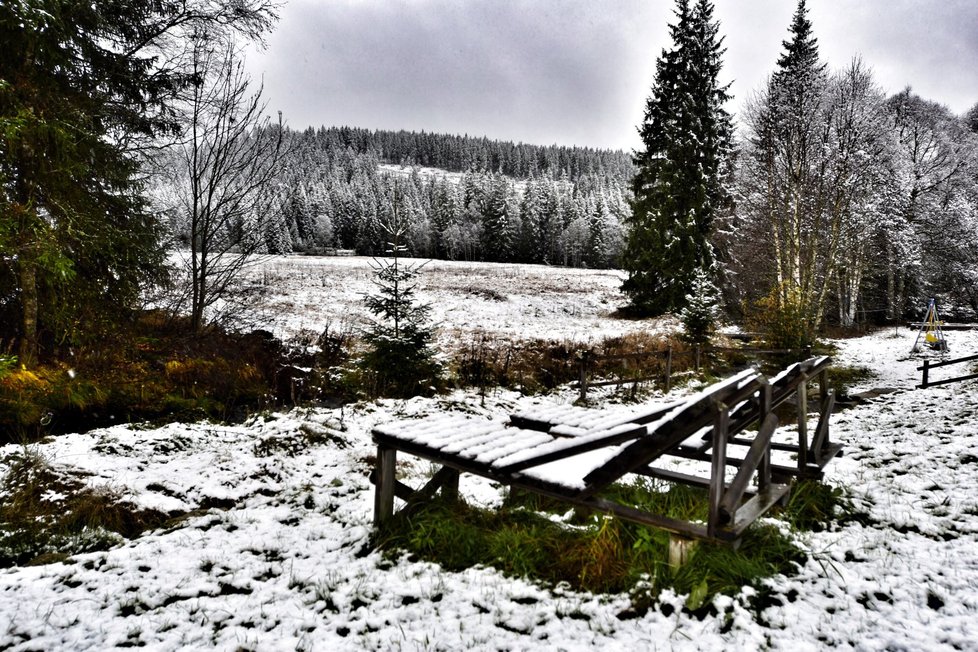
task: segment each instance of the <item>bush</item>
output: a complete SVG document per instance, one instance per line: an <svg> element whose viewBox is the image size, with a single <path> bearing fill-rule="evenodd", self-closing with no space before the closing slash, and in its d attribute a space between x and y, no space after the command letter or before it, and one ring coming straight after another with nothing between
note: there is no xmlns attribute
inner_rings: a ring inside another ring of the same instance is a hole
<svg viewBox="0 0 978 652"><path fill-rule="evenodd" d="M799 290L785 283L773 289L766 297L757 301L748 313L748 327L752 330L762 333L767 344L773 348L786 349L800 349L810 345L814 335L810 330L806 314Z"/></svg>

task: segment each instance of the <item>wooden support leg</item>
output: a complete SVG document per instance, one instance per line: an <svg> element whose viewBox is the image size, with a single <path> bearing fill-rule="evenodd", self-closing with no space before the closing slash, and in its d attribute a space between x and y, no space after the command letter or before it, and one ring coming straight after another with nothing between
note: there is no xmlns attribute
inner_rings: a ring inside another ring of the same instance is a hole
<svg viewBox="0 0 978 652"><path fill-rule="evenodd" d="M759 395L759 414L758 429L760 431L767 416L771 413L773 400L773 391L769 382L765 379ZM765 491L771 483L771 453L770 446L768 445L758 466L757 473L757 480L759 491Z"/></svg>
<svg viewBox="0 0 978 652"><path fill-rule="evenodd" d="M457 501L459 497L459 479L460 473L456 470L450 468L450 474L447 476L441 489L442 496L447 500L452 501Z"/></svg>
<svg viewBox="0 0 978 652"><path fill-rule="evenodd" d="M718 402L715 407L716 411L714 418L712 463L709 496L709 513L707 526L709 536L714 537L720 522L720 505L725 489L726 452L729 416L727 407L723 402Z"/></svg>
<svg viewBox="0 0 978 652"><path fill-rule="evenodd" d="M797 391L798 413L798 458L797 462L799 471L803 473L809 460L808 432L807 423L808 414L807 385L808 379L807 375L803 373Z"/></svg>
<svg viewBox="0 0 978 652"><path fill-rule="evenodd" d="M379 445L377 451L375 499L374 508L374 525L378 526L388 519L392 517L394 500L396 456L396 450L387 446Z"/></svg>

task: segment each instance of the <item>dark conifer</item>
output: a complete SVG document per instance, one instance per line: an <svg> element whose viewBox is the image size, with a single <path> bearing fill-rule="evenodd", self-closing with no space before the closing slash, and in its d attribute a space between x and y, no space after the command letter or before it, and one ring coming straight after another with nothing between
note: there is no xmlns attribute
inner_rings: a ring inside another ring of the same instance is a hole
<svg viewBox="0 0 978 652"><path fill-rule="evenodd" d="M714 257L709 238L715 216L727 206L726 171L732 136L731 117L722 107L729 98L726 86L718 83L723 50L717 24L712 19L713 5L706 0L699 0L692 9L688 0L677 0L677 23L670 26L673 48L663 51L658 60L651 95L647 101L644 120L639 129L644 147L635 157L637 172L632 184L634 198L623 264L629 275L622 286L636 311L643 314L660 314L683 306L696 269L711 269Z"/></svg>

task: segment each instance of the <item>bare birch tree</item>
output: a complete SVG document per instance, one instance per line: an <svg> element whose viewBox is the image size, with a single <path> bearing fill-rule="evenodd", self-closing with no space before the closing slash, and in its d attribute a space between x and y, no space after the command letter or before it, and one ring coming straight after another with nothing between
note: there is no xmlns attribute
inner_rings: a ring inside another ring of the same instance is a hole
<svg viewBox="0 0 978 652"><path fill-rule="evenodd" d="M187 276L183 307L190 313L192 331L200 332L209 311L227 309L232 298L231 290L245 268L263 251L266 227L279 207L275 195L275 182L283 152L283 132L280 115L278 124L272 123L265 113L261 87L251 93L239 49L232 40L211 38L203 32L193 39L193 72L195 81L186 99L186 136L176 147L176 159L172 170L178 218L186 221L189 250L185 263Z"/></svg>

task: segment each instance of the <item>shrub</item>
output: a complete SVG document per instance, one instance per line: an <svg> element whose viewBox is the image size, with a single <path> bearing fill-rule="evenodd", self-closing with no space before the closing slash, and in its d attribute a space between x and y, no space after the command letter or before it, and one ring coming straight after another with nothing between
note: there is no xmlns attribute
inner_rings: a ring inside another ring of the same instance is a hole
<svg viewBox="0 0 978 652"><path fill-rule="evenodd" d="M776 287L766 296L756 302L748 315L748 325L750 329L762 333L768 345L780 349L799 349L810 345L813 335L810 331L806 314L799 290L786 283Z"/></svg>

